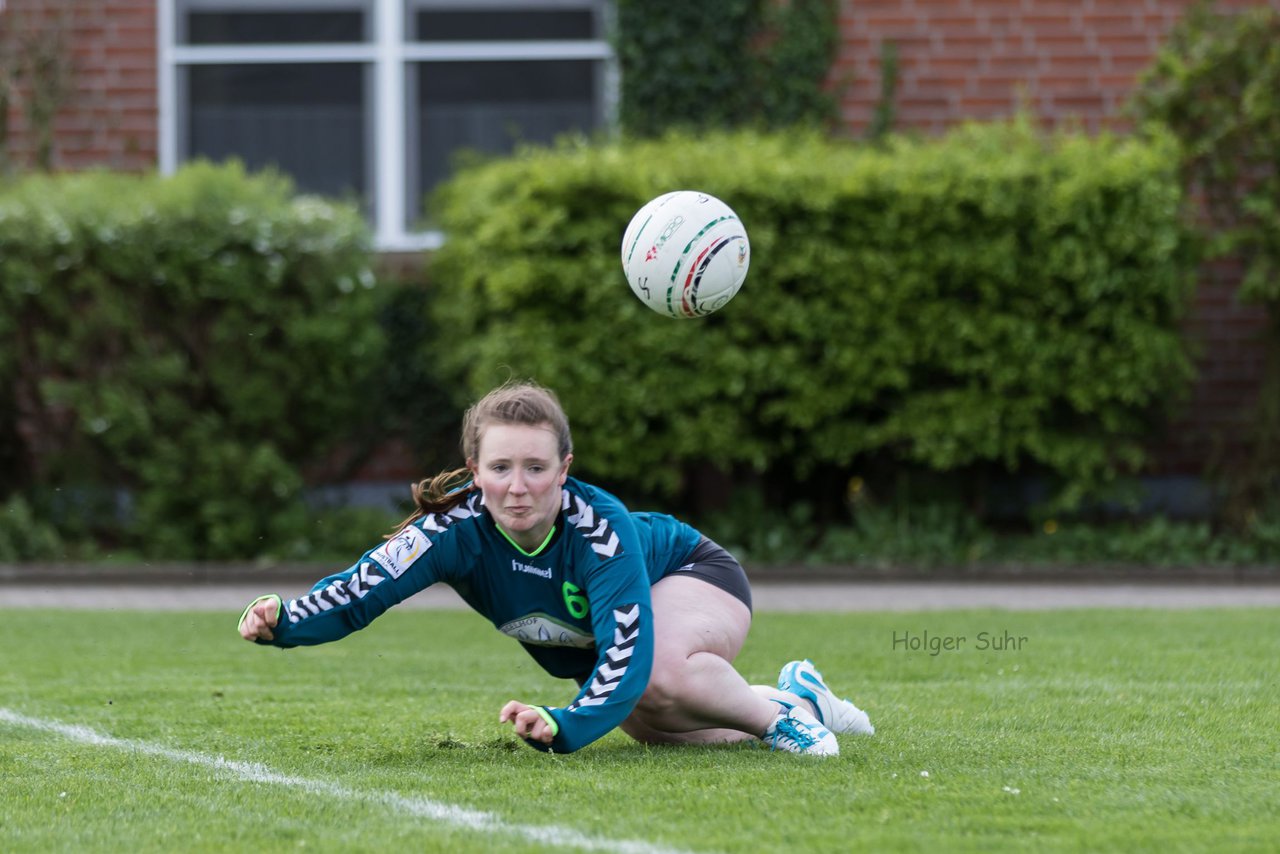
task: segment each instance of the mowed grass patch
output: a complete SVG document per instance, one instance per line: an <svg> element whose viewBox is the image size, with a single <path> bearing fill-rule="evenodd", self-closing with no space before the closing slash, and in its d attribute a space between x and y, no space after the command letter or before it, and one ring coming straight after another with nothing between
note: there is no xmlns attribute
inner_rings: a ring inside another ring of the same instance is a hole
<svg viewBox="0 0 1280 854"><path fill-rule="evenodd" d="M1280 636L1275 609L1175 612L1104 610L1037 613L984 611L913 614L759 614L738 667L753 680L771 683L789 658L812 657L836 688L867 708L878 731L872 738L842 736L839 758L816 760L741 745L694 748L647 748L616 732L573 756L547 756L524 747L496 719L506 699L564 705L575 686L544 675L520 649L474 614L446 611L395 611L339 644L287 651L253 647L234 635L235 614L1 612L0 640L8 654L0 676L0 708L29 719L84 726L99 734L208 758L198 763L127 747L86 743L40 727L0 722L0 846L7 850L383 850L389 842L422 851L526 851L560 848L529 828L578 833L601 844L639 842L642 850L980 850L1026 844L1047 850L1155 848L1269 850L1280 835L1277 758L1280 741ZM450 805L486 814L470 827L424 814L422 806ZM215 758L258 764L285 781L214 767Z"/></svg>

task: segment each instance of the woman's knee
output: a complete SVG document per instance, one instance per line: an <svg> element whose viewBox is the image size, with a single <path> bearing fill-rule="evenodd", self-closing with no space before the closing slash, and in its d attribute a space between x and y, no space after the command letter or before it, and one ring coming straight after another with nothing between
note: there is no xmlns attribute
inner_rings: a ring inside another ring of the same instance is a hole
<svg viewBox="0 0 1280 854"><path fill-rule="evenodd" d="M646 719L659 720L680 707L685 688L681 663L667 659L656 659L646 689L637 704L636 711Z"/></svg>
<svg viewBox="0 0 1280 854"><path fill-rule="evenodd" d="M674 647L668 650L658 650L655 655L648 684L636 707L647 717L659 719L668 713L677 712L703 691L698 682L705 679L706 668L713 663L721 667L732 667L731 662L716 653L704 651L685 652L683 647Z"/></svg>

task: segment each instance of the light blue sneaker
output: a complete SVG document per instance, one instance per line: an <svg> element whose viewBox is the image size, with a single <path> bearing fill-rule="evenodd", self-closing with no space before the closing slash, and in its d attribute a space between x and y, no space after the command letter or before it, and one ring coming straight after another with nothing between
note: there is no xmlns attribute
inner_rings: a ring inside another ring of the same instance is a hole
<svg viewBox="0 0 1280 854"><path fill-rule="evenodd" d="M779 690L793 694L811 703L817 711L817 719L825 726L834 732L870 735L874 734L874 728L865 712L848 700L836 697L826 685L821 674L810 660L788 662L781 670L777 686Z"/></svg>
<svg viewBox="0 0 1280 854"><path fill-rule="evenodd" d="M810 712L799 706L794 706L775 700L782 709L761 738L772 749L814 756L836 756L839 752L838 742L830 730L819 722Z"/></svg>

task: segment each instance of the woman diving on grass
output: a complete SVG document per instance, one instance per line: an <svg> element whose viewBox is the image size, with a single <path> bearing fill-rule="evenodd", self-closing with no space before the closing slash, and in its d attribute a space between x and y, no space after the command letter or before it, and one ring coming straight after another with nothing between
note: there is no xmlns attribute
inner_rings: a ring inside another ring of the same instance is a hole
<svg viewBox="0 0 1280 854"><path fill-rule="evenodd" d="M613 495L568 476L573 456L569 423L554 393L532 383L510 383L493 390L467 411L461 432L466 468L442 474L414 488L418 509L395 533L345 571L320 580L309 593L286 602L275 594L258 598L242 614L238 632L247 640L286 648L334 641L364 627L393 605L435 583L446 583L501 632L516 639L549 674L577 681L579 692L563 707L510 700L499 714L529 745L562 754L578 750L618 727L639 742L696 744L760 739L775 749L816 756L838 755L837 733L874 733L866 713L832 693L811 661L793 661L782 667L777 686L749 685L731 664L744 644L752 617L749 582L737 559L690 526L662 513L631 512Z"/></svg>

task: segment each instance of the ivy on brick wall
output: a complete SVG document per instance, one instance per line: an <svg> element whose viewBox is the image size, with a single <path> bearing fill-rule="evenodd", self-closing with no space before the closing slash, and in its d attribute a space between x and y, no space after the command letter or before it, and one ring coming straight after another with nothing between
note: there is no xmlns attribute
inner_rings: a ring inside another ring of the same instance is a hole
<svg viewBox="0 0 1280 854"><path fill-rule="evenodd" d="M50 171L53 167L55 145L54 122L59 112L73 96L75 88L75 65L70 45L73 5L72 0L23 0L7 4L0 0L0 179L9 174L15 165L11 163L9 115L11 106L18 106L23 113L31 140L33 165L41 171Z"/></svg>
<svg viewBox="0 0 1280 854"><path fill-rule="evenodd" d="M767 128L833 124L838 118L838 100L825 84L840 40L835 0L792 0L780 4L766 0L710 0L693 4L680 0L618 0L615 46L622 75L619 120L623 131L634 136L653 136L673 127L698 130L752 126Z"/></svg>
<svg viewBox="0 0 1280 854"><path fill-rule="evenodd" d="M1240 296L1280 309L1280 12L1263 5L1231 16L1214 13L1212 4L1201 4L1187 14L1142 80L1135 102L1141 116L1167 124L1184 144L1183 172L1187 180L1202 193L1213 229L1211 249L1217 254L1234 254L1244 259L1247 267Z"/></svg>
<svg viewBox="0 0 1280 854"><path fill-rule="evenodd" d="M1228 517L1244 525L1269 503L1279 501L1273 494L1280 479L1280 10L1261 5L1241 12L1219 13L1211 3L1200 3L1185 16L1142 79L1134 102L1138 116L1168 126L1182 143L1182 171L1187 184L1197 192L1187 195L1201 204L1192 214L1203 224L1209 255L1242 260L1245 272L1239 291L1240 298L1265 305L1269 315L1266 364L1249 456L1225 466Z"/></svg>

